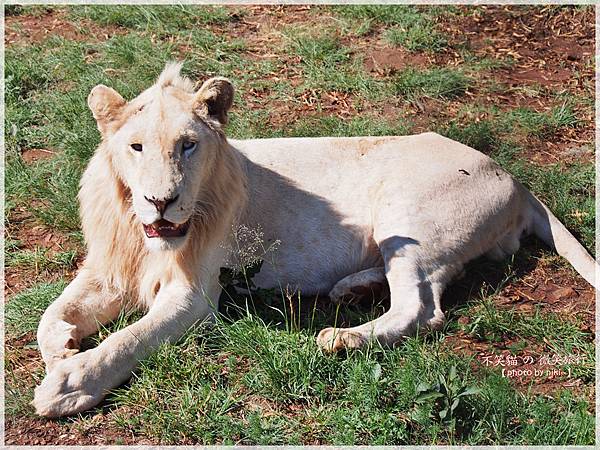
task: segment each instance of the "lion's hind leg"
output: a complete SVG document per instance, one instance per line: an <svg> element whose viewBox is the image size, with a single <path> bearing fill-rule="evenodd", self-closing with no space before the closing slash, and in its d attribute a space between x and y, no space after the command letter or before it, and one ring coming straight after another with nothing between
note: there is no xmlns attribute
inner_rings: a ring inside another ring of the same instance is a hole
<svg viewBox="0 0 600 450"><path fill-rule="evenodd" d="M374 297L380 295L387 286L387 281L385 277L385 267L375 267L351 274L345 277L335 284L331 291L329 292L329 296L333 303L338 304L345 302L349 302L366 297Z"/></svg>
<svg viewBox="0 0 600 450"><path fill-rule="evenodd" d="M380 248L385 264L385 273L390 289L390 307L388 311L375 320L353 328L329 328L322 330L317 339L318 344L327 351L335 351L345 348L359 348L373 338L383 345L391 345L405 336L414 335L418 329L440 329L444 322L444 315L441 309L441 298L449 270L440 267L436 269L436 278L432 279L423 269L418 255L419 242L409 238L395 236L380 242Z"/></svg>

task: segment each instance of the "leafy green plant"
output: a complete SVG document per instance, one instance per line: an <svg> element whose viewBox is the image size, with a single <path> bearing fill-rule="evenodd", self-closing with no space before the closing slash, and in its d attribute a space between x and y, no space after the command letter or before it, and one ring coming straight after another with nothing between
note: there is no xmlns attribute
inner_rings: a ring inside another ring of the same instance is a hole
<svg viewBox="0 0 600 450"><path fill-rule="evenodd" d="M416 389L417 396L414 400L416 404L421 404L428 403L433 401L435 405L433 414L452 429L456 427L456 416L461 405L461 401L466 397L476 395L481 393L481 389L474 386L466 386L463 380L458 377L457 373L456 366L452 365L447 374L439 373L436 381L431 383L425 382L420 382Z"/></svg>

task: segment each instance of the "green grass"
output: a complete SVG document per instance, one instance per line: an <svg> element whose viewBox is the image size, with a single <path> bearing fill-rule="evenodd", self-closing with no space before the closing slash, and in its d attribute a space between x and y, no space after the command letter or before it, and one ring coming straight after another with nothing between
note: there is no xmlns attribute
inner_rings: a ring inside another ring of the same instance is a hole
<svg viewBox="0 0 600 450"><path fill-rule="evenodd" d="M286 36L287 44L286 48L289 53L299 57L304 81L301 86L302 90L311 89L317 89L321 91L336 91L352 93L358 93L365 96L370 96L377 88L378 83L365 72L361 59L351 57L351 49L343 45L338 37L326 33L313 35L313 30L308 30L304 28L289 28Z"/></svg>
<svg viewBox="0 0 600 450"><path fill-rule="evenodd" d="M467 50L465 50L460 52L463 59L468 68L474 71L474 72L489 71L497 69L506 69L511 67L516 62L510 57L502 58L498 56L493 58L487 57L483 57L475 55Z"/></svg>
<svg viewBox="0 0 600 450"><path fill-rule="evenodd" d="M451 99L463 95L473 81L459 70L443 68L435 68L423 71L410 68L403 71L393 81L396 94L410 101L423 97L427 97L443 99Z"/></svg>
<svg viewBox="0 0 600 450"><path fill-rule="evenodd" d="M495 442L531 445L548 442L589 444L593 438L593 416L587 410L587 403L562 392L556 401L519 393L496 371L483 369L476 377L471 369L472 359L442 351L443 335L409 339L396 348L383 350L375 346L353 352L346 357L323 355L315 345L313 330L286 331L267 325L253 314L232 323L224 322L214 329L192 332L178 345L166 345L146 361L130 386L115 393L112 401L127 408L118 418L120 425L155 437L165 444L190 439L200 444L300 444L313 443L338 445L443 444L487 444ZM459 399L451 415L443 413L446 397L452 403ZM454 370L458 374L450 382Z"/></svg>
<svg viewBox="0 0 600 450"><path fill-rule="evenodd" d="M337 64L347 61L349 50L341 45L339 41L335 38L327 35L314 37L306 34L302 34L298 36L292 37L290 49L298 56L300 57L303 63L310 66L323 65L333 67Z"/></svg>
<svg viewBox="0 0 600 450"><path fill-rule="evenodd" d="M8 267L16 267L28 269L33 269L37 274L41 271L51 271L60 269L73 267L76 256L76 252L72 250L63 252L57 252L53 254L49 254L48 249L37 247L32 250L23 250L7 252L5 262Z"/></svg>
<svg viewBox="0 0 600 450"><path fill-rule="evenodd" d="M518 128L522 129L525 133L541 138L546 138L554 134L563 127L575 127L580 123L571 107L566 104L554 108L547 113L542 113L525 108L517 108L505 114L504 123L509 127L513 129Z"/></svg>
<svg viewBox="0 0 600 450"><path fill-rule="evenodd" d="M494 122L488 121L482 121L469 123L464 125L452 120L451 122L437 132L449 138L457 141L476 149L484 153L488 153L495 148L497 135Z"/></svg>
<svg viewBox="0 0 600 450"><path fill-rule="evenodd" d="M284 312L275 322L266 323L260 318L269 315L259 309L258 314L242 311L242 318L222 316L217 326L193 329L177 344L166 344L144 362L128 386L115 390L108 399L117 426L157 439L164 444L190 440L200 444L298 444L315 443L341 445L380 444L451 444L484 445L496 442L518 445L532 445L550 442L558 444L588 444L592 442L594 417L587 411L587 403L565 391L559 391L552 399L516 391L498 370L481 367L476 374L472 369L475 360L445 350L444 343L448 332L407 339L394 349L383 349L375 345L344 355L325 355L317 347L313 336L322 325L303 321L301 328L289 327L295 320ZM498 309L490 299L468 305L454 312L456 316L466 315L471 321L464 329L469 333L497 343L497 336L509 333L515 340L545 337L561 346L579 333L582 340L573 347L585 350L591 359L585 369L593 378L593 347L588 339L564 321L536 315L532 317ZM52 285L42 285L12 299L7 308L7 325L12 336L33 331L43 309L65 287L63 282ZM18 386L10 379L8 400L11 410L28 413L26 402L19 403ZM125 326L131 318L124 315L111 326L103 329L94 341L99 342L110 332ZM456 402L451 415L443 412ZM565 346L556 351L572 350Z"/></svg>
<svg viewBox="0 0 600 450"><path fill-rule="evenodd" d="M332 9L342 17L364 20L372 20L383 25L398 25L403 24L405 25L420 19L422 9L414 6L396 5L382 6L384 5L355 5L357 6L343 7L339 6Z"/></svg>
<svg viewBox="0 0 600 450"><path fill-rule="evenodd" d="M304 136L308 137L315 136L363 136L367 135L382 136L404 135L408 133L408 127L403 123L399 121L387 121L375 116L366 115L363 117L356 117L346 120L335 117L311 117L300 120L290 131L285 133L290 136Z"/></svg>
<svg viewBox="0 0 600 450"><path fill-rule="evenodd" d="M4 5L5 16L13 16L27 14L36 17L40 17L58 8L50 5L22 5L15 4L11 5Z"/></svg>
<svg viewBox="0 0 600 450"><path fill-rule="evenodd" d="M446 46L446 41L442 36L431 29L430 27L425 26L423 27L411 27L407 29L400 27L396 27L386 30L385 35L385 39L395 46L402 46L412 51L426 50L439 51Z"/></svg>
<svg viewBox="0 0 600 450"><path fill-rule="evenodd" d="M208 6L175 5L171 6L139 6L125 5L101 6L97 5L91 6L83 5L76 8L70 8L70 15L75 20L89 19L101 25L109 25L123 27L140 31L148 31L158 33L171 33L203 26L224 24L232 20L230 15L224 7Z"/></svg>
<svg viewBox="0 0 600 450"><path fill-rule="evenodd" d="M432 8L426 8L414 6L401 6L361 5L359 6L336 7L332 10L342 17L356 22L360 25L353 27L358 35L367 34L375 25L384 26L383 36L385 40L396 46L402 46L411 51L440 51L446 47L447 43L442 34L437 30L435 19L438 14L452 14L453 10L447 8L443 11Z"/></svg>
<svg viewBox="0 0 600 450"><path fill-rule="evenodd" d="M383 26L383 38L393 45L402 46L411 51L431 51L435 52L443 50L447 45L446 40L436 27L436 16L446 14L453 14L454 10L447 8L442 10L433 8L426 8L415 6L401 6L362 5L347 7L334 7L334 11L341 17L358 22L360 26L355 28L358 35L365 34L373 29L375 25Z"/></svg>
<svg viewBox="0 0 600 450"><path fill-rule="evenodd" d="M51 302L57 298L66 286L66 282L62 281L51 283L41 283L14 296L5 306L5 322L7 334L14 338L17 338L31 332L35 331L42 314Z"/></svg>
<svg viewBox="0 0 600 450"><path fill-rule="evenodd" d="M515 339L527 349L527 342L537 342L541 336L546 340L549 354L568 355L581 355L584 360L582 364L572 365L572 375L591 382L594 380L595 350L593 343L589 339L589 334L580 330L580 324L570 321L566 321L556 314L542 313L538 307L533 314L518 313L513 310L505 310L495 307L493 297L488 297L476 304L470 304L459 314L470 318L468 324L460 326L466 333L481 341L493 343L500 343L509 339Z"/></svg>
<svg viewBox="0 0 600 450"><path fill-rule="evenodd" d="M593 98L571 98L557 90L524 88L520 91L548 100L546 112L474 103L465 92L505 92L493 69L512 63L469 56L462 67L411 68L386 77L367 73L364 62L367 56L356 35L372 38L416 52L443 52L451 45L437 29L437 18L458 13L456 8L366 5L314 8L311 14L332 13L335 25L318 28L294 25L283 26L260 45L274 57L257 58L256 44L227 31L244 12L243 8L196 6L79 6L59 7L77 27L120 27L123 32L104 41L93 38L79 42L52 35L39 43L6 46L6 220L11 226L15 210L28 209L40 223L72 236L78 254L83 254L76 197L80 175L100 139L85 100L92 87L103 82L130 99L153 82L167 60L186 58L184 72L196 80L219 74L231 78L238 91L227 132L232 137L403 135L411 132L415 122L425 122L433 130L488 153L541 198L593 253L594 249L594 169L592 164L534 165L522 156L534 151L527 139L553 140L566 130L582 126L581 105L593 105ZM388 350L374 346L340 355L325 355L316 347L315 334L332 323L363 323L382 312L382 305L332 307L303 298L284 299L276 292L257 291L247 306L244 297L225 298L218 327L192 329L180 343L166 345L144 362L129 384L116 390L107 401L110 422L137 436L164 443L232 444L531 445L592 445L594 440L593 400L559 387L546 396L518 390L494 368L479 367L477 361L456 351L449 342L460 331L493 351L510 339L512 352L519 353L548 339L543 351L586 354L586 364L570 367L584 388L593 389L594 369L593 335L580 329L578 320L537 310L527 315L495 306L499 290L491 290L452 310L450 322L442 332L411 338ZM21 243L8 239L5 246L7 268L36 272L35 286L10 297L5 307L7 340L12 343L35 331L42 312L63 290L67 282L47 282L73 266L75 251L53 253L43 248L23 249ZM7 351L7 414L17 417L31 415L32 382L16 370L30 355L20 347ZM343 115L329 114L324 100L328 93L343 93L351 108ZM125 314L83 344L90 347L138 317ZM53 158L26 164L20 154L36 147L53 151ZM428 117L409 115L426 96L439 108ZM9 14L44 15L45 7L10 7ZM99 409L74 420L74 426L92 426ZM534 257L523 252L521 263ZM30 375L38 381L41 370Z"/></svg>

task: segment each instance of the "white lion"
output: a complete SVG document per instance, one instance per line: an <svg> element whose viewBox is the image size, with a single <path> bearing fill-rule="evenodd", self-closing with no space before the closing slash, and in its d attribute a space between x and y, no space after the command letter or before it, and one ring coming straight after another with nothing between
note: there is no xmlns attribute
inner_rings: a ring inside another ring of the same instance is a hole
<svg viewBox="0 0 600 450"><path fill-rule="evenodd" d="M113 89L100 85L91 90L88 101L103 139L82 177L79 196L82 225L88 251L85 263L74 280L44 314L38 327L38 341L48 374L35 392L34 405L38 414L51 417L77 413L98 404L109 390L129 378L137 363L164 342L177 340L194 323L214 314L221 289L218 279L233 225L261 226L267 242L280 240L279 248L254 279L258 287L290 286L307 295L328 293L335 302L372 284L388 281L391 298L390 310L377 319L352 329L323 329L316 339L325 350L360 347L371 338L388 345L421 328L439 328L445 319L439 301L446 284L462 271L464 263L483 254L502 259L518 250L520 237L533 232L562 255L593 285L596 265L592 257L542 203L484 154L434 133L398 137L298 138L235 141L226 139L222 129L235 94L231 83L223 78L210 79L195 93L192 82L180 76L180 64L168 65L153 86L128 103ZM96 348L78 353L81 340L115 317L132 300L148 312L143 318L108 337Z"/></svg>

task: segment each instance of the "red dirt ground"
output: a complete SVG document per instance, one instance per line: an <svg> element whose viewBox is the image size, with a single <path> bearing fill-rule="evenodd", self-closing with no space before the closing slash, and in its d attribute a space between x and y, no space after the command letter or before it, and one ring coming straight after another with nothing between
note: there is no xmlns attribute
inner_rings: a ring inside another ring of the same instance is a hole
<svg viewBox="0 0 600 450"><path fill-rule="evenodd" d="M78 250L76 246L68 236L57 230L51 229L37 222L29 211L22 207L18 207L10 213L5 236L9 239L19 241L19 249L33 251L37 249L48 249L48 257L57 252L64 252L68 250ZM82 259L80 254L72 269L64 271L56 271L50 274L38 272L34 269L26 269L19 267L5 267L5 274L4 293L6 302L13 295L37 283L40 276L44 274L44 281L55 281L64 277L73 278Z"/></svg>
<svg viewBox="0 0 600 450"><path fill-rule="evenodd" d="M595 41L593 9L557 9L550 7L483 6L477 9L477 14L466 17L455 18L441 24L441 28L452 37L449 41L468 46L475 55L497 59L512 58L514 62L510 67L493 70L492 77L507 87L504 93L486 97L482 103L490 103L503 107L526 107L541 111L551 106L558 106L550 98L558 93L594 98L594 63L593 59ZM543 141L531 142L529 146L531 150L524 155L538 164L566 162L577 160L593 161L594 154L593 150L578 152L577 148L594 140L594 116L593 105L585 110L576 112L583 125L577 128L564 130L562 134ZM525 88L529 86L541 88L542 92L541 98L533 97ZM448 63L448 52L436 58L436 64ZM461 64L462 58L455 52L453 64Z"/></svg>
<svg viewBox="0 0 600 450"><path fill-rule="evenodd" d="M18 44L34 44L49 38L51 36L60 36L69 40L84 41L101 41L106 40L116 34L124 34L126 30L112 26L100 26L91 21L79 21L75 23L68 18L65 11L60 10L49 9L44 14L32 16L22 15L9 15L5 17L5 45Z"/></svg>

